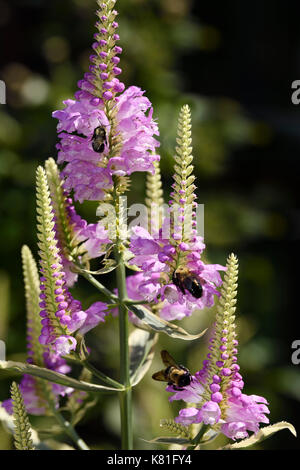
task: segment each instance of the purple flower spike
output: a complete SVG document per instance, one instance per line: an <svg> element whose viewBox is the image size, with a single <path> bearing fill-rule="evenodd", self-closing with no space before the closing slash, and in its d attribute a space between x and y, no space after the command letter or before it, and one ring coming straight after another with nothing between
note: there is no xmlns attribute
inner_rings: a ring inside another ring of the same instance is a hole
<svg viewBox="0 0 300 470"><path fill-rule="evenodd" d="M197 408L186 408L180 411L175 421L184 425L195 423L202 423L213 426L232 440L248 438L248 431L258 433L260 424L270 422L266 416L269 412L266 399L255 395L247 395L242 392L244 385L242 377L235 369L233 348L236 352L236 336L234 319L237 272L237 258L232 254L228 259L226 279L222 291L222 300L219 312L210 344L214 345L212 354L208 354L209 359L204 360L202 369L192 378L191 384L185 387L179 392L169 385L166 390L175 393L169 400L181 400L198 404ZM228 348L228 357L225 361L224 368L220 369L218 363L218 359L222 353L220 346L226 337Z"/></svg>
<svg viewBox="0 0 300 470"><path fill-rule="evenodd" d="M65 374L71 370L64 359L56 356L50 349L48 345L44 345L39 342L38 338L44 325L48 325L49 318L42 320L42 326L39 319L39 312L37 307L40 290L37 267L34 259L28 247L23 245L22 252L23 269L24 277L27 313L27 333L27 349L28 363L32 364ZM42 415L48 412L47 398L44 394L43 388L39 380L35 377L25 374L22 378L20 384L20 390L22 394L27 413L35 415ZM59 396L72 393L73 390L57 384L51 384L51 388L54 402L58 404ZM12 413L12 404L10 399L4 401L2 405L10 415ZM43 283L47 279L42 276Z"/></svg>
<svg viewBox="0 0 300 470"><path fill-rule="evenodd" d="M94 67L90 68L91 74L85 74L85 80L79 82L79 87L85 93L84 95L87 99L93 95L99 97L106 101L110 101L115 99L115 94L124 91L116 88L110 93L107 93L105 85L106 80L111 81L115 75L118 75L118 71L121 73L121 69L120 69L115 73L112 69L111 65L115 64L111 52L114 51L114 54L120 54L123 49L119 46L114 45L120 38L116 31L118 24L115 19L118 14L116 10L114 10L114 2L109 1L102 4L97 12L98 20L95 25L97 29L97 33L93 34L96 41L92 44L92 48L95 52L90 59ZM97 71L98 66L103 72L103 70L107 71L108 77L104 79Z"/></svg>
<svg viewBox="0 0 300 470"><path fill-rule="evenodd" d="M155 149L160 145L153 135L159 135L157 125L152 118L152 110L150 101L144 96L144 92L138 87L130 87L119 96L117 107L117 123L116 134L122 136L122 147L118 159L108 163L107 168L99 166L99 162L103 161L103 166L109 154L109 146L105 145L104 151L100 154L94 151L92 143L94 129L100 126L104 127L108 136L110 131L110 124L106 116L102 102L98 107L91 103L91 99L84 98L79 101L71 100L65 101L65 109L53 112L53 116L59 120L58 130L61 141L57 146L58 150L58 163L67 163L62 173L65 180L64 186L67 191L74 190L75 199L81 202L85 200L100 200L104 198L106 192L111 190L113 186L112 175L119 174L120 169L123 175L129 175L136 171L154 171L154 162L160 158L155 153ZM123 89L123 85L115 77L112 83L114 87L119 87ZM102 95L106 99L110 99L112 91L107 91ZM70 134L75 131L85 137Z"/></svg>
<svg viewBox="0 0 300 470"><path fill-rule="evenodd" d="M38 214L44 214L38 227L40 235L39 241L41 273L43 273L41 285L42 287L41 293L45 299L42 303L44 325L41 330L39 340L42 345L48 345L53 354L58 357L62 355L69 354L76 349L76 341L72 334L79 330L87 322L89 322L89 311L85 312L82 309L81 303L73 298L67 287L68 284L65 271L63 271L63 266L62 253L60 240L57 236L57 224L59 220L55 215L51 201L49 188L47 182L46 175L43 169L39 167L37 173L37 196ZM65 203L65 208L79 227L79 235L84 228L86 235L83 235L83 240L89 239L86 249L95 249L91 240L91 235L99 230L99 235L101 232L101 228L86 226L86 223L77 217L72 206L70 198L64 194L63 204L59 204L60 208ZM58 282L61 287L59 289L59 295L56 294ZM97 325L97 321L93 320L91 328ZM102 316L98 322L103 321Z"/></svg>
<svg viewBox="0 0 300 470"><path fill-rule="evenodd" d="M196 220L195 207L194 181L191 152L191 121L189 108L184 105L180 114L178 128L178 143L174 179L172 195L166 217L162 220L160 228L151 229L151 234L142 227L132 227L130 250L134 255L129 264L138 266L143 273L144 279L137 287L140 294L147 291L152 293L144 299L156 302L164 301L160 315L172 319L179 319L191 315L194 310L212 306L214 302L214 296L219 294L217 289L223 283L218 271L226 269L219 265L207 265L200 259L205 247L202 237L198 236L193 224Z"/></svg>

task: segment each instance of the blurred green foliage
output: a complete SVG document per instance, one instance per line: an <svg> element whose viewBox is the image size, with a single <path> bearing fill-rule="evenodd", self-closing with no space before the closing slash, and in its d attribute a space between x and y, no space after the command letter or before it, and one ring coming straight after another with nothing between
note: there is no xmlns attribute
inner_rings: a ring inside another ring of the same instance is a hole
<svg viewBox="0 0 300 470"><path fill-rule="evenodd" d="M171 182L177 115L181 105L187 103L192 107L194 160L200 202L205 204L205 237L208 258L212 262L224 264L228 253L234 251L240 259L239 317L241 370L245 378L245 392L266 396L270 403L271 421L288 420L297 427L300 423L300 381L298 369L290 361L290 345L297 335L288 320L290 304L289 266L285 245L289 223L284 207L293 197L289 187L282 185L276 171L287 155L272 154L276 134L268 123L250 118L246 109L232 96L204 96L197 88L197 75L206 73L201 64L201 58L213 55L223 47L224 38L220 29L201 20L192 0L123 0L118 2L121 43L124 51L122 56L123 80L128 86L134 84L145 89L154 106L154 112L160 126L161 162L166 201ZM25 243L36 253L34 186L36 166L55 154L56 124L50 113L62 106L62 100L72 97L76 89L76 83L87 69L93 32L95 1L91 0L34 0L4 2L0 0L0 22L6 47L2 52L0 75L7 85L7 105L0 106L1 252L0 293L0 338L7 342L7 359L25 360L25 312L20 257L21 246ZM205 338L188 344L161 336L151 371L134 391L135 447L141 449L153 447L143 441L165 433L159 427L160 418L173 418L179 409L179 403L169 404L163 385L152 380L152 372L160 368L159 349L168 349L174 357L194 371L198 370L205 353ZM119 413L117 396L108 395L99 397L97 405L77 428L92 448L107 449L119 447ZM105 372L118 376L118 339L116 318L110 318L87 336L87 342L92 350L92 360ZM193 333L212 323L214 309L197 314L182 322L182 326ZM297 448L297 441L284 432L263 443L262 448ZM84 280L74 290L85 306L100 298ZM145 176L135 173L133 181L134 192L129 194L129 203L143 201ZM6 374L0 375L0 400L6 399L13 376ZM95 220L95 203L78 206L80 213L90 221ZM0 426L0 449L12 448L12 441ZM34 417L31 422L47 428L47 419ZM113 273L105 277L110 287L114 287ZM220 77L225 66L220 61ZM184 66L189 61L190 74Z"/></svg>

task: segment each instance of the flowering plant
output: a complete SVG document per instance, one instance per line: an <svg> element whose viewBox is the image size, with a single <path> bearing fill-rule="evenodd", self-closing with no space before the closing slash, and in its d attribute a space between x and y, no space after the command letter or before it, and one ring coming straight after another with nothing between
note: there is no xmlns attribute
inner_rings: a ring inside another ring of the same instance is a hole
<svg viewBox="0 0 300 470"><path fill-rule="evenodd" d="M39 263L37 264L29 248L23 245L22 256L27 316L27 362L0 361L0 369L19 371L23 376L19 386L13 382L11 398L2 402L2 409L14 417L15 440L17 449L33 449L37 444L33 442L27 414L52 416L80 450L87 450L88 446L78 435L74 426L92 404L91 394L116 393L120 399L121 433L122 449L133 449L132 390L143 378L150 368L158 335L163 333L175 339L190 341L200 338L206 331L192 335L173 322L191 316L200 319L204 308L217 307L217 314L212 328L207 357L199 371L192 374L184 367L172 362L154 378L168 382L166 391L171 392L170 401L181 400L187 404L173 421L162 421L162 425L179 436L154 439L154 443L177 444L189 449L198 449L223 433L230 441L226 448L248 447L285 427L295 432L291 424L283 422L260 428L261 423L268 424L268 401L263 397L244 393L244 384L237 360L237 336L235 322L237 283L237 257L230 254L226 266L206 262L204 258L205 246L203 237L199 235L199 221L193 171L191 117L190 108L186 105L180 110L172 189L168 204L164 204L159 164L159 132L151 103L142 90L136 86L126 87L117 77L123 72L119 66L122 49L118 44L115 0L98 0L97 22L89 70L79 82L74 98L63 101L64 108L54 112L53 117L58 120L57 164L51 157L36 173L37 232ZM119 329L120 377L116 381L90 363L90 350L85 340L85 333L107 321L110 313L118 317ZM146 180L146 217L134 221L128 230L124 196L130 187L130 176L135 172L144 172ZM71 289L83 277L101 293L101 299L84 308ZM97 220L89 224L76 211L74 202L98 201ZM112 271L116 272L116 287L113 293L97 277ZM99 269L91 271L90 261L97 259ZM126 277L126 268L135 272ZM66 410L71 418L66 420Z"/></svg>

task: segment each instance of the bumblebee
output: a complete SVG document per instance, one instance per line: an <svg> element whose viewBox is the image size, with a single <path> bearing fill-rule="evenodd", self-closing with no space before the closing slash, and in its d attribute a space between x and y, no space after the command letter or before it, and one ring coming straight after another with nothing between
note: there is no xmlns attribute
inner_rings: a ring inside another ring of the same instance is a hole
<svg viewBox="0 0 300 470"><path fill-rule="evenodd" d="M92 139L92 146L94 151L100 153L104 152L105 144L107 144L107 137L105 128L102 126L98 126L98 127L94 129L94 131Z"/></svg>
<svg viewBox="0 0 300 470"><path fill-rule="evenodd" d="M181 365L178 365L172 357L166 350L161 350L161 357L163 362L166 367L166 369L160 371L153 374L152 377L155 380L168 382L168 385L172 385L175 390L179 391L183 390L185 386L189 385L191 382L191 375L189 370L185 367Z"/></svg>
<svg viewBox="0 0 300 470"><path fill-rule="evenodd" d="M173 274L172 278L173 282L181 291L185 295L187 290L191 295L198 299L202 297L203 292L203 288L199 278L194 274L190 272L187 268L179 267Z"/></svg>

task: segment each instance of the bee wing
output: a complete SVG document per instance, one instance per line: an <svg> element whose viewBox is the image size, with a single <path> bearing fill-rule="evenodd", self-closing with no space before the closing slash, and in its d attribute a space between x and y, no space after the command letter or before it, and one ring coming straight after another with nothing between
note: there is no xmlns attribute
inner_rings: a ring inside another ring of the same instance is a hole
<svg viewBox="0 0 300 470"><path fill-rule="evenodd" d="M161 370L161 371L154 373L152 376L153 379L159 381L164 381L166 382L167 380L165 376L164 370Z"/></svg>
<svg viewBox="0 0 300 470"><path fill-rule="evenodd" d="M171 366L178 367L177 363L175 361L172 357L166 350L162 350L161 352L161 356L163 363L167 366Z"/></svg>

